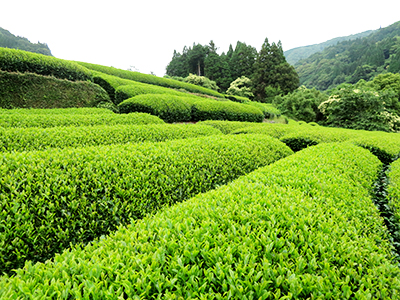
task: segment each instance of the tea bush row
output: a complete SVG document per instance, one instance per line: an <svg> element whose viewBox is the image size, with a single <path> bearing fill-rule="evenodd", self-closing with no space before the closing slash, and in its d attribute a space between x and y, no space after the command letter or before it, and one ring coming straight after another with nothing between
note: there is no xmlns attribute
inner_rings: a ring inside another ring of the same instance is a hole
<svg viewBox="0 0 400 300"><path fill-rule="evenodd" d="M395 160L400 154L400 136L395 133L390 133L375 131L374 132L368 131L324 127L320 126L276 124L262 123L264 124L257 124L231 131L232 134L266 134L279 139L291 148L295 152L307 147L319 144L319 143L336 142L350 141L355 144L369 150L383 162L388 164ZM215 123L210 123L210 125L216 126Z"/></svg>
<svg viewBox="0 0 400 300"><path fill-rule="evenodd" d="M264 118L263 114L259 109L243 104L230 101L205 100L198 97L185 97L163 94L148 94L146 95L140 95L126 100L119 104L120 112L127 113L135 111L140 112L146 112L157 116L167 122L183 122L209 120L220 120L252 122L262 122Z"/></svg>
<svg viewBox="0 0 400 300"><path fill-rule="evenodd" d="M186 124L149 124L145 125L115 125L111 126L107 125L57 127L49 128L0 128L0 151L21 151L42 150L50 148L84 147L91 146L143 142L147 141L152 142L158 142L173 139L179 139L222 134L219 130L209 126L205 126Z"/></svg>
<svg viewBox="0 0 400 300"><path fill-rule="evenodd" d="M293 153L287 146L275 139L265 136L252 135L237 137L220 135L191 139L170 141L157 143L130 144L69 149L54 149L42 151L3 153L0 159L0 242L0 273L23 266L25 260L44 261L73 243L84 243L115 230L120 224L127 224L133 219L143 218L147 213L153 213L161 207L179 202L228 182L257 168L268 164Z"/></svg>
<svg viewBox="0 0 400 300"><path fill-rule="evenodd" d="M98 85L89 81L71 81L48 76L44 76L31 73L26 73L6 72L0 70L0 108L52 108L75 107L94 107L103 102L111 102L110 98L106 91Z"/></svg>
<svg viewBox="0 0 400 300"><path fill-rule="evenodd" d="M400 160L396 160L398 161L393 162L390 167L388 172L389 184L387 188L387 192L388 196L387 198L389 207L393 210L395 219L395 221L399 226L400 224Z"/></svg>
<svg viewBox="0 0 400 300"><path fill-rule="evenodd" d="M381 167L381 162L367 150L348 143L325 143L304 150L238 179L232 183L173 206L119 230L85 247L78 246L64 252L45 264L33 264L29 262L11 278L4 276L0 282L0 299L42 299L47 298L72 299L265 299L398 299L400 295L400 270L392 260L391 248L383 222L370 197L370 192Z"/></svg>
<svg viewBox="0 0 400 300"><path fill-rule="evenodd" d="M60 59L50 56L15 49L4 48L0 47L0 70L10 72L25 72L34 73L47 76L53 76L57 78L70 80L73 81L91 81L92 79L91 71L84 67L76 63Z"/></svg>
<svg viewBox="0 0 400 300"><path fill-rule="evenodd" d="M211 89L206 88L192 84L187 83L171 79L159 77L152 75L146 74L104 66L89 63L81 62L76 62L79 64L89 69L126 79L144 83L166 87L176 89L183 89L189 92L198 93L218 97L224 98L223 95Z"/></svg>
<svg viewBox="0 0 400 300"><path fill-rule="evenodd" d="M78 115L97 115L106 114L110 115L114 113L111 110L103 108L91 107L73 107L69 108L58 108L48 109L28 108L30 109L25 108L17 109L19 108L13 109L0 109L0 116L7 114L19 115L22 114L24 115L29 114L37 114L42 115L46 114L55 115L63 115L67 114L69 115L73 114Z"/></svg>
<svg viewBox="0 0 400 300"><path fill-rule="evenodd" d="M47 113L43 114L2 114L0 120L0 127L7 128L15 127L22 128L34 127L45 128L60 126L82 126L105 125L129 124L133 125L156 124L162 124L165 122L158 117L144 113L133 113L121 115L119 114L95 114L91 115L85 114L58 114Z"/></svg>

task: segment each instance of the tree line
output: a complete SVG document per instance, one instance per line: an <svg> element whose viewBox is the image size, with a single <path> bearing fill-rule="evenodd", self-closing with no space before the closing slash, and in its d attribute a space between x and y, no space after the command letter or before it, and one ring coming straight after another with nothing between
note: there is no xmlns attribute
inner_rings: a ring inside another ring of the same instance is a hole
<svg viewBox="0 0 400 300"><path fill-rule="evenodd" d="M294 66L300 78L300 84L310 88L315 88L322 91L332 89L343 83L355 84L360 80L364 80L368 81L380 74L400 72L400 22L397 22L387 27L380 29L365 37L349 41L343 41L312 55L306 59L298 61Z"/></svg>
<svg viewBox="0 0 400 300"><path fill-rule="evenodd" d="M32 43L27 39L23 37L16 36L11 33L7 30L0 28L0 47L15 49L18 49L31 52L36 53L52 56L51 52L47 44L41 43Z"/></svg>
<svg viewBox="0 0 400 300"><path fill-rule="evenodd" d="M166 75L177 78L184 78L192 74L199 76L203 76L215 82L222 92L226 92L229 88L232 82L239 78L244 77L250 79L249 87L253 91L254 99L263 102L268 102L268 98L281 94L286 94L296 89L299 85L299 78L294 68L287 62L283 53L281 42L270 44L267 37L258 53L256 48L243 42L238 41L235 48L231 44L227 53L223 52L220 56L217 52L218 49L213 41L210 41L209 45L194 44L190 47L185 46L181 52L174 51L172 59L166 68Z"/></svg>

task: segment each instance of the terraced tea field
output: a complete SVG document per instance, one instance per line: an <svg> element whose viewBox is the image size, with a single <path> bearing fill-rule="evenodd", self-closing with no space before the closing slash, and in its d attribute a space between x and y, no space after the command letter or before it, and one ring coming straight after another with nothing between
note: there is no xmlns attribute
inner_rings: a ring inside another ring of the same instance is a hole
<svg viewBox="0 0 400 300"><path fill-rule="evenodd" d="M400 195L398 156L400 152L399 134L336 129L310 125L215 121L205 121L194 124L167 124L159 118L143 113L115 114L106 109L85 108L79 109L24 110L0 110L0 133L1 160L0 203L0 299L400 299L399 243Z"/></svg>

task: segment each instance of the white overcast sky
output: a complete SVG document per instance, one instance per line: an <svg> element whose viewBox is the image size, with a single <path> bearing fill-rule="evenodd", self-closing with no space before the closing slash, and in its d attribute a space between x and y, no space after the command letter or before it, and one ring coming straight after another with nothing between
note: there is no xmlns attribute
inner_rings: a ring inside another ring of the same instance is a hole
<svg viewBox="0 0 400 300"><path fill-rule="evenodd" d="M268 1L244 0L240 1L224 0L168 0L78 0L61 1L51 0L0 0L0 26L16 35L28 38L33 43L40 42L48 44L53 55L58 58L88 62L125 69L133 66L143 73L153 72L159 76L164 76L166 65L170 62L174 50L181 52L184 46L191 46L195 43L208 44L212 39L219 49L218 53L227 52L231 43L234 48L238 40L259 49L267 36L270 43L281 40L284 50L323 42L330 39L388 26L400 20L400 0L394 0L338 0L334 1L312 0L280 0Z"/></svg>

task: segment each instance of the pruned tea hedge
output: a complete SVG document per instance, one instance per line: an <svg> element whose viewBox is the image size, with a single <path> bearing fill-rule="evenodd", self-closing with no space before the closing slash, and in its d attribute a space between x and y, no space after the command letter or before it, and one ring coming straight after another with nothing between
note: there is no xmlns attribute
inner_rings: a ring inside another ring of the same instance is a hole
<svg viewBox="0 0 400 300"><path fill-rule="evenodd" d="M42 150L50 148L84 147L91 146L143 142L147 141L152 142L158 142L173 139L179 139L222 134L219 130L209 126L205 126L186 124L148 124L146 125L117 125L111 126L107 125L87 126L79 126L43 128L0 128L0 151L21 151Z"/></svg>
<svg viewBox="0 0 400 300"><path fill-rule="evenodd" d="M133 219L141 218L148 213L153 213L160 207L182 201L198 193L204 192L226 183L259 167L264 166L293 153L287 146L277 140L262 135L232 136L217 135L202 138L170 141L159 143L130 144L69 149L53 149L42 151L3 153L0 159L0 246L0 273L23 266L25 260L44 261L73 243L84 243L116 229L120 224L127 224Z"/></svg>
<svg viewBox="0 0 400 300"><path fill-rule="evenodd" d="M348 143L327 143L311 147L238 179L229 185L201 195L137 222L89 245L68 250L47 263L34 265L29 262L13 278L3 277L0 283L0 299L20 299L28 296L32 299L51 297L62 299L80 298L85 299L180 299L398 299L400 295L400 270L393 260L390 243L382 220L370 197L370 193L382 163L368 151Z"/></svg>

